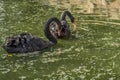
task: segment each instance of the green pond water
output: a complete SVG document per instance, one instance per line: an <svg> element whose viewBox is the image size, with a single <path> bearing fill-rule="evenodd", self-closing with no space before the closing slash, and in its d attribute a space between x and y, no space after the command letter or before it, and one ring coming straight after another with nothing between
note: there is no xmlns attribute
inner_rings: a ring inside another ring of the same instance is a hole
<svg viewBox="0 0 120 80"><path fill-rule="evenodd" d="M59 39L58 44L41 52L34 52L27 55L21 54L23 55L18 55L8 56L7 52L1 47L0 47L0 80L120 80L120 26L120 21L108 21L105 16L99 17L96 15L90 15L92 14L86 15L81 14L78 12L79 6L77 5L69 4L69 0L54 1L50 0L0 0L0 44L2 47L2 45L7 37L24 32L30 33L34 35L42 38L46 40L47 40L45 36L43 31L44 25L47 19L54 16L58 18L60 18L61 13L65 10L70 10L75 18L76 18L77 28L76 32L72 32L71 36L68 40L64 39L63 40ZM61 1L63 2L64 1L65 6ZM72 30L72 26L70 22L70 24Z"/></svg>

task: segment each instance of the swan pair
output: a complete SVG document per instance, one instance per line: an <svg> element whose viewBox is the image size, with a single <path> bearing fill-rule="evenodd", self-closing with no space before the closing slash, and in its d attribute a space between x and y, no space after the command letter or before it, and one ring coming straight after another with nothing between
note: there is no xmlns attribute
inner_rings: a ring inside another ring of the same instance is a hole
<svg viewBox="0 0 120 80"><path fill-rule="evenodd" d="M59 20L55 17L53 17L47 20L47 22L45 24L44 31L45 35L49 40L50 41L46 41L40 38L34 36L28 33L22 33L18 35L10 37L7 38L5 43L4 43L2 47L9 53L25 53L37 51L42 51L42 50L55 45L57 42L57 38L68 37L69 37L70 33L70 29L68 24L66 20L66 16L67 16L71 19L70 20L74 25L74 30L76 29L75 20L71 13L68 11L64 11L61 16L61 20Z"/></svg>

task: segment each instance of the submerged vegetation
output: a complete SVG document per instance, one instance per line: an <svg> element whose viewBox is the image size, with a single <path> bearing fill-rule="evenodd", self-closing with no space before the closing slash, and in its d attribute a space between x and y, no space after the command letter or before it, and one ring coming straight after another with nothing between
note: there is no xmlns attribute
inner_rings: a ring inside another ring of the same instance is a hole
<svg viewBox="0 0 120 80"><path fill-rule="evenodd" d="M64 40L59 39L58 44L53 47L42 52L38 52L30 53L29 55L21 54L23 55L18 55L8 56L8 55L1 47L0 50L0 79L3 80L119 80L120 78L120 63L119 65L120 57L120 24L120 20L111 20L110 21L109 16L104 15L92 14L82 14L71 9L72 10L70 10L75 17L76 18L77 28L76 32L72 32L72 33L71 37L67 40L62 39ZM1 37L0 41L0 45L2 45L5 40L5 38L15 34L18 34L23 32L27 32L39 37L45 38L46 39L44 34L43 32L44 24L48 18L55 16L59 18L59 17L65 8L60 9L47 4L49 4L50 3L46 1L48 0L40 0L42 1L36 0L5 0L0 2L0 37ZM70 24L72 29L73 28L71 24Z"/></svg>

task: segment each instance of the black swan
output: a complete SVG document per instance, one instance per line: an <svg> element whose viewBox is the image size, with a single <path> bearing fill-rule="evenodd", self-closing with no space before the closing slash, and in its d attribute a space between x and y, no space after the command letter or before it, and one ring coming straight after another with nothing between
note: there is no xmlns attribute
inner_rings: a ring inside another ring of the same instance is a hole
<svg viewBox="0 0 120 80"><path fill-rule="evenodd" d="M27 33L22 33L18 35L7 38L5 43L4 43L2 47L9 53L25 53L37 51L40 51L44 49L52 46L56 44L57 43L57 39L52 35L49 29L49 26L47 26L51 23L49 21L45 24L44 31L45 35L49 40L50 41L46 41L40 38L39 38ZM61 23L56 18L52 18L53 21L56 21L57 24L61 25ZM59 29L61 29L61 26L58 26Z"/></svg>
<svg viewBox="0 0 120 80"><path fill-rule="evenodd" d="M54 19L54 22L52 18L55 18L53 17L48 19L48 21L46 23L50 22L52 24L48 25L51 31L49 32L53 33L51 34L55 36L53 37L61 38L66 37L67 39L70 35L70 28L68 23L66 19L66 15L67 16L69 17L71 22L72 22L74 26L73 31L77 30L76 29L76 24L75 19L69 11L64 11L61 16L60 23L61 23L61 29L58 28L59 25L60 27L60 25L56 23L58 22L55 22L59 20L57 18L56 21Z"/></svg>

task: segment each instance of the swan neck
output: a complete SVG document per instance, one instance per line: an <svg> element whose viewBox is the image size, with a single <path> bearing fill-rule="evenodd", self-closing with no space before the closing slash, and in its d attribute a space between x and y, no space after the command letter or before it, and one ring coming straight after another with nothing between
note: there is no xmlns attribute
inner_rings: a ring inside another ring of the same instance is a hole
<svg viewBox="0 0 120 80"><path fill-rule="evenodd" d="M56 22L58 26L59 29L61 29L61 24L59 20L55 17L51 17L53 18L48 19L48 21L46 22L44 30L45 34L45 35L49 40L50 41L55 44L57 43L57 39L54 37L50 31L50 26L51 22Z"/></svg>
<svg viewBox="0 0 120 80"><path fill-rule="evenodd" d="M68 11L64 11L61 16L61 21L64 20L66 21L66 16L68 16L73 24L74 22L74 18L70 12Z"/></svg>

